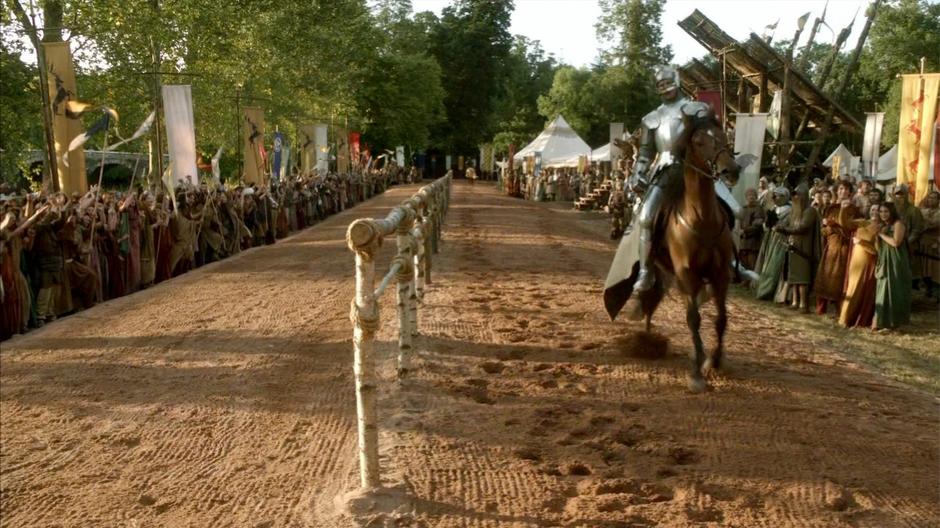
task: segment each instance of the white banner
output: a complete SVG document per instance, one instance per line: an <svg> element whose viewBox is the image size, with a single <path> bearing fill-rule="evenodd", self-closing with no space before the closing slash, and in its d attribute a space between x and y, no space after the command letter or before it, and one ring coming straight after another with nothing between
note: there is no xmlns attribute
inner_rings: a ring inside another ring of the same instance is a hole
<svg viewBox="0 0 940 528"><path fill-rule="evenodd" d="M766 123L766 130L775 140L779 138L780 127L781 123L782 99L782 90L775 90L773 98L769 110L769 114Z"/></svg>
<svg viewBox="0 0 940 528"><path fill-rule="evenodd" d="M609 130L610 158L612 164L612 170L617 170L617 162L621 156L621 149L617 147L614 140L622 140L624 132L624 123L609 123Z"/></svg>
<svg viewBox="0 0 940 528"><path fill-rule="evenodd" d="M329 164L328 124L319 123L315 125L315 132L316 168L321 175L326 174Z"/></svg>
<svg viewBox="0 0 940 528"><path fill-rule="evenodd" d="M396 162L399 167L405 167L405 150L404 146L397 146L395 155L396 157Z"/></svg>
<svg viewBox="0 0 940 528"><path fill-rule="evenodd" d="M734 151L737 155L750 154L756 156L755 161L742 170L737 183L732 190L732 194L741 204L745 203L745 189L752 188L756 189L760 175L761 161L765 134L767 129L768 114L735 114L735 138Z"/></svg>
<svg viewBox="0 0 940 528"><path fill-rule="evenodd" d="M195 139L191 85L164 85L162 89L166 134L171 168L170 173L175 182L188 182L194 185L198 185L199 181L196 162L197 158Z"/></svg>
<svg viewBox="0 0 940 528"><path fill-rule="evenodd" d="M863 178L870 180L874 178L877 174L877 168L880 152L880 144L885 113L880 112L878 113L866 113L867 118L866 122L862 155L863 169Z"/></svg>

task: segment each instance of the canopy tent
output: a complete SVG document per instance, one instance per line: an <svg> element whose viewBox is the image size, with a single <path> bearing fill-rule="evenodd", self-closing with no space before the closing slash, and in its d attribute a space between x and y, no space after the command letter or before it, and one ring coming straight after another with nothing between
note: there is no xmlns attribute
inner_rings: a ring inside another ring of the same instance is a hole
<svg viewBox="0 0 940 528"><path fill-rule="evenodd" d="M539 153L541 154L541 166L545 168L550 167L577 166L578 155L591 156L591 147L580 138L560 114L532 142L515 154L514 163L519 164L523 162L526 157Z"/></svg>
<svg viewBox="0 0 940 528"><path fill-rule="evenodd" d="M609 143L598 148L593 150L590 155L590 161L595 162L611 162L611 144Z"/></svg>
<svg viewBox="0 0 940 528"><path fill-rule="evenodd" d="M841 142L840 144L821 165L828 167L833 167L836 158L841 158L839 172L839 177L841 178L849 175L856 176L860 175L861 161L860 156L854 156Z"/></svg>
<svg viewBox="0 0 940 528"><path fill-rule="evenodd" d="M895 181L897 178L897 162L898 148L895 144L891 149L879 157L876 179L878 182Z"/></svg>

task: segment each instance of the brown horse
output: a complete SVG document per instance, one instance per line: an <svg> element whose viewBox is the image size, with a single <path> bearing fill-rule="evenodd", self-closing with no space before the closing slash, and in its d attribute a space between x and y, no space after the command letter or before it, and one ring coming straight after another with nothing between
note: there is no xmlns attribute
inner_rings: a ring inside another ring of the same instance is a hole
<svg viewBox="0 0 940 528"><path fill-rule="evenodd" d="M726 298L731 277L731 265L734 250L728 214L719 202L714 185L717 178L724 177L732 181L737 181L739 168L727 143L726 135L711 113L703 117L689 118L686 125L684 166L684 193L665 208L660 248L654 255L658 285L642 295L640 299L648 328L650 320L664 294L663 281L668 274L674 276L677 288L686 298L687 323L691 332L695 351L689 383L692 391L701 393L706 387L705 374L721 366L724 334L727 326ZM710 356L706 358L700 333L701 319L699 308L706 299L707 292L711 294L717 309L715 325L718 337L717 346Z"/></svg>

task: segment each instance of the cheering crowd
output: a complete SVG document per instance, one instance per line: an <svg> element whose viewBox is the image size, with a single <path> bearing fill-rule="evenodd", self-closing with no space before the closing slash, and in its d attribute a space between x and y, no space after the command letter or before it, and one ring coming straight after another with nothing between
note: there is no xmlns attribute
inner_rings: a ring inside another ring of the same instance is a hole
<svg viewBox="0 0 940 528"><path fill-rule="evenodd" d="M413 177L392 164L385 169L353 174L295 175L278 184L224 187L206 184L180 186L172 196L165 192L141 189L124 192L93 189L83 196L58 193L12 193L9 188L0 188L0 341L102 301L129 294L252 247L269 244L384 191L390 184L401 183Z"/></svg>
<svg viewBox="0 0 940 528"><path fill-rule="evenodd" d="M927 194L918 208L912 202L910 189L905 185L897 185L889 196L866 180L856 187L852 181L843 180L830 184L816 179L812 188L802 185L791 191L784 187L772 187L767 179L761 178L758 189L746 190L747 201L739 225L741 261L761 274L756 293L759 299L774 301L808 313L813 307L818 315L834 314L842 325L850 327L893 328L909 323L914 291L923 289L927 297L936 300L940 295L940 195L935 189Z"/></svg>

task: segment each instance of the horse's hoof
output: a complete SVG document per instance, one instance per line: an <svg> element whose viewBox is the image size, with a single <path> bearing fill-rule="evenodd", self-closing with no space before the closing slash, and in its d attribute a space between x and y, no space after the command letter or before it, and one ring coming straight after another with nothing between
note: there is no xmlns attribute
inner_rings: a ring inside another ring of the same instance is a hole
<svg viewBox="0 0 940 528"><path fill-rule="evenodd" d="M704 378L692 377L689 380L689 388L693 393L698 394L703 393L706 389L706 382Z"/></svg>
<svg viewBox="0 0 940 528"><path fill-rule="evenodd" d="M722 361L718 360L717 362L713 357L707 357L703 363L702 370L703 377L704 376L714 375L724 371L724 367L722 365Z"/></svg>

